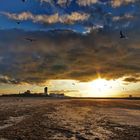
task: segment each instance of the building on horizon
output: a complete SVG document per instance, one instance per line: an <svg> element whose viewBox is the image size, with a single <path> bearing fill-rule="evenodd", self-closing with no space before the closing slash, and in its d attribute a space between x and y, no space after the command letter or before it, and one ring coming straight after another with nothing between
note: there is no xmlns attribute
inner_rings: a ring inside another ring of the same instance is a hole
<svg viewBox="0 0 140 140"><path fill-rule="evenodd" d="M48 95L48 87L45 87L44 90L44 94L47 95Z"/></svg>
<svg viewBox="0 0 140 140"><path fill-rule="evenodd" d="M31 94L31 91L29 90L26 91L22 94L27 94L27 95Z"/></svg>
<svg viewBox="0 0 140 140"><path fill-rule="evenodd" d="M134 96L130 95L129 94L129 98L132 98Z"/></svg>

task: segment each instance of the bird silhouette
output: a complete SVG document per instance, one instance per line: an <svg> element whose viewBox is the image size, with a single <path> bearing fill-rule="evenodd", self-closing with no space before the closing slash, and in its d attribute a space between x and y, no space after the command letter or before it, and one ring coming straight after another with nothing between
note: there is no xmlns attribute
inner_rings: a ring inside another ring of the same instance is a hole
<svg viewBox="0 0 140 140"><path fill-rule="evenodd" d="M20 24L20 21L15 22L18 24Z"/></svg>
<svg viewBox="0 0 140 140"><path fill-rule="evenodd" d="M120 38L126 38L126 36L122 33L124 32L120 31Z"/></svg>
<svg viewBox="0 0 140 140"><path fill-rule="evenodd" d="M22 2L26 2L26 0L22 0Z"/></svg>
<svg viewBox="0 0 140 140"><path fill-rule="evenodd" d="M27 38L25 38L26 40L31 42L36 41L35 39Z"/></svg>

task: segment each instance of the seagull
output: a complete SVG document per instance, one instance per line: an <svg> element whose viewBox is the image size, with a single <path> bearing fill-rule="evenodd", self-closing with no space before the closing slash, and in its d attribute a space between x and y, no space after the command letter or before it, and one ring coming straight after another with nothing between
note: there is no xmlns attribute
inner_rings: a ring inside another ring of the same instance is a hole
<svg viewBox="0 0 140 140"><path fill-rule="evenodd" d="M126 38L126 36L122 33L124 32L120 31L120 38Z"/></svg>
<svg viewBox="0 0 140 140"><path fill-rule="evenodd" d="M20 24L20 21L15 22L18 24Z"/></svg>
<svg viewBox="0 0 140 140"><path fill-rule="evenodd" d="M22 2L26 2L26 0L22 0Z"/></svg>
<svg viewBox="0 0 140 140"><path fill-rule="evenodd" d="M24 38L27 40L31 42L36 41L35 39L28 38Z"/></svg>

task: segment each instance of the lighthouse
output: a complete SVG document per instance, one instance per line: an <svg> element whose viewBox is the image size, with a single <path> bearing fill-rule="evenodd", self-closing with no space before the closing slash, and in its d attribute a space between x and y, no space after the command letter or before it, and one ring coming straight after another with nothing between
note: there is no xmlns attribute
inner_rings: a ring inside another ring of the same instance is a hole
<svg viewBox="0 0 140 140"><path fill-rule="evenodd" d="M48 95L48 87L45 87L44 90L44 94L47 95Z"/></svg>

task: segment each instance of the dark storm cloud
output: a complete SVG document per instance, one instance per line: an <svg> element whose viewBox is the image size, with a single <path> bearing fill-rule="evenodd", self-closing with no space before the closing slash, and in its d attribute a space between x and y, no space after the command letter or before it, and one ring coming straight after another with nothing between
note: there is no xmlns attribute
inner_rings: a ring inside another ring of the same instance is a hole
<svg viewBox="0 0 140 140"><path fill-rule="evenodd" d="M130 84L130 82L137 83L135 82L140 82L140 78L132 77L128 77L124 79L125 82L129 82Z"/></svg>
<svg viewBox="0 0 140 140"><path fill-rule="evenodd" d="M81 81L89 81L94 79L98 76L99 72L101 76L107 79L115 79L120 78L125 76L130 77L139 78L135 75L140 73L140 49L139 45L140 43L139 36L140 30L137 28L127 30L127 33L130 39L119 39L119 30L109 31L104 30L94 31L88 34L84 35L73 32L68 30L66 31L57 30L46 32L27 32L20 30L0 30L0 73L3 77L0 78L0 83L10 83L14 84L25 83L34 83L39 84L51 79L73 79ZM31 42L25 39L26 37L35 39L37 41Z"/></svg>

